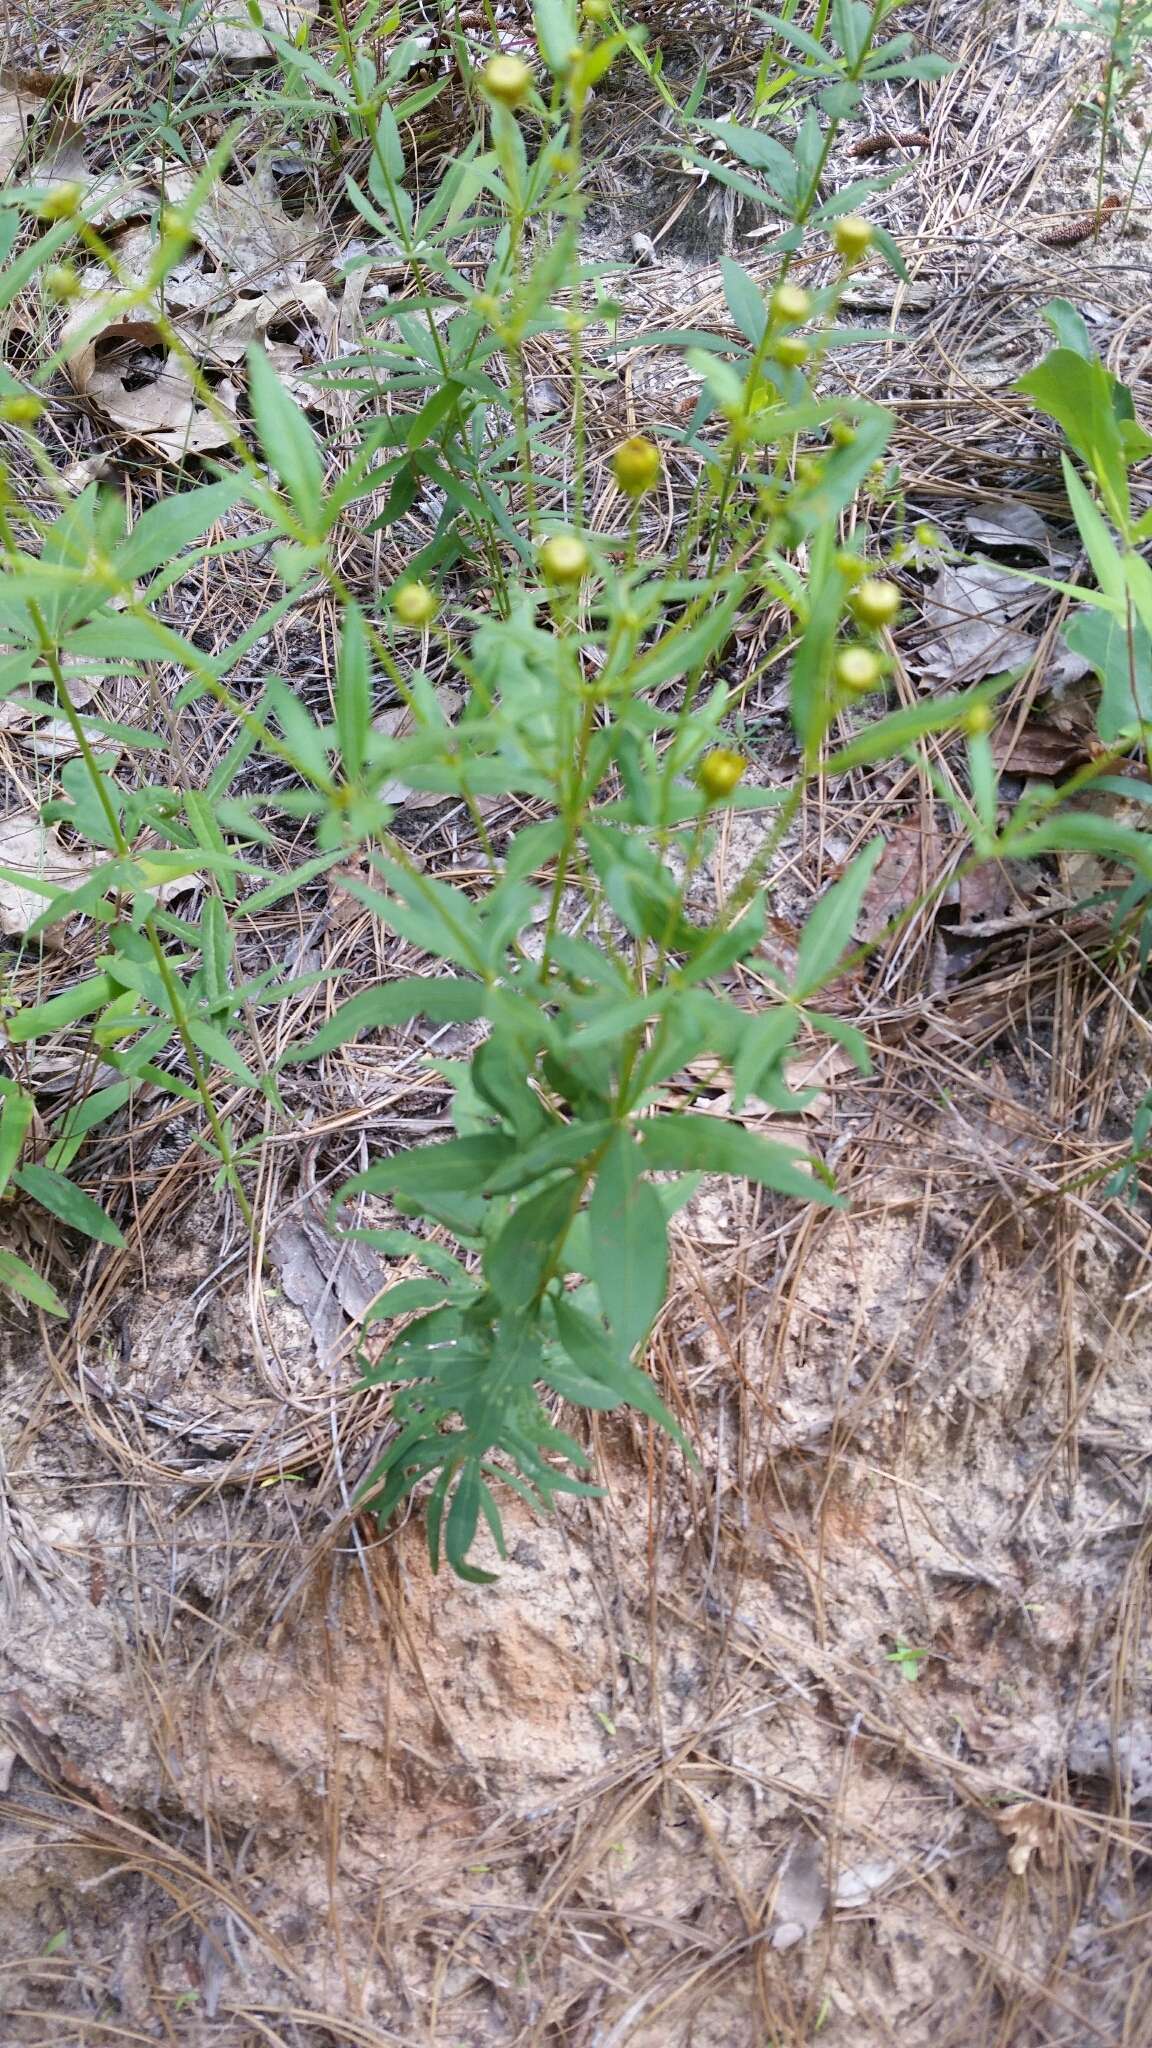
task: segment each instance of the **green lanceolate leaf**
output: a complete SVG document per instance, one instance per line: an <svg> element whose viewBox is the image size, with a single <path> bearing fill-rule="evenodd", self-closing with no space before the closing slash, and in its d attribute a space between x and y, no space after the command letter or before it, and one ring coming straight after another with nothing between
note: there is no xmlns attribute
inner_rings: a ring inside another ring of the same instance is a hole
<svg viewBox="0 0 1152 2048"><path fill-rule="evenodd" d="M22 1155L26 1136L35 1116L36 1110L34 1098L12 1082L5 1081L0 1099L0 1193L4 1190L18 1165Z"/></svg>
<svg viewBox="0 0 1152 2048"><path fill-rule="evenodd" d="M642 1177L643 1163L638 1146L628 1132L620 1131L609 1144L602 1159L588 1213L590 1272L620 1350L627 1355L645 1338L664 1300L667 1283L667 1248L664 1218L657 1196Z"/></svg>
<svg viewBox="0 0 1152 2048"><path fill-rule="evenodd" d="M29 1165L16 1172L14 1179L17 1186L65 1224L100 1242L122 1247L124 1239L118 1227L89 1195L61 1174L40 1165Z"/></svg>
<svg viewBox="0 0 1152 2048"><path fill-rule="evenodd" d="M522 1202L513 1213L490 1248L485 1259L485 1276L503 1311L527 1310L536 1300L552 1270L558 1265L563 1242L579 1201L583 1181L569 1177Z"/></svg>
<svg viewBox="0 0 1152 2048"><path fill-rule="evenodd" d="M418 1199L428 1196L466 1194L483 1188L492 1173L512 1155L514 1142L498 1133L472 1135L409 1151L380 1161L343 1185L334 1200L334 1209L361 1192L392 1193Z"/></svg>
<svg viewBox="0 0 1152 2048"><path fill-rule="evenodd" d="M486 993L484 983L448 976L411 976L364 991L347 1001L309 1042L290 1048L280 1063L294 1064L320 1057L355 1038L361 1031L386 1029L422 1014L437 1023L474 1021L483 1015Z"/></svg>
<svg viewBox="0 0 1152 2048"><path fill-rule="evenodd" d="M841 880L825 893L806 923L799 945L792 993L801 1002L816 991L832 976L852 938L867 885L884 849L884 840L877 838L852 864Z"/></svg>
<svg viewBox="0 0 1152 2048"><path fill-rule="evenodd" d="M372 691L369 655L363 617L359 607L353 604L346 608L342 625L335 702L336 727L345 778L354 783L364 768L372 725Z"/></svg>
<svg viewBox="0 0 1152 2048"><path fill-rule="evenodd" d="M615 1126L605 1118L570 1123L557 1126L517 1153L508 1163L497 1170L486 1183L486 1193L496 1195L514 1192L556 1170L585 1162L609 1139Z"/></svg>
<svg viewBox="0 0 1152 2048"><path fill-rule="evenodd" d="M324 466L314 434L305 414L289 395L260 343L251 343L247 355L250 394L264 459L284 486L306 538L320 539L324 531Z"/></svg>
<svg viewBox="0 0 1152 2048"><path fill-rule="evenodd" d="M585 1379L603 1390L604 1401L587 1405L629 1405L647 1415L683 1445L684 1440L674 1419L658 1394L649 1376L632 1365L615 1350L602 1326L561 1294L552 1305L560 1341L576 1369Z"/></svg>
<svg viewBox="0 0 1152 2048"><path fill-rule="evenodd" d="M644 1167L650 1170L674 1170L691 1168L748 1178L793 1198L838 1206L840 1200L824 1179L818 1178L818 1164L803 1154L764 1139L735 1123L689 1113L648 1118L641 1126Z"/></svg>
<svg viewBox="0 0 1152 2048"><path fill-rule="evenodd" d="M0 1287L4 1287L52 1315L63 1317L67 1316L67 1309L52 1286L22 1259L5 1248L0 1248Z"/></svg>

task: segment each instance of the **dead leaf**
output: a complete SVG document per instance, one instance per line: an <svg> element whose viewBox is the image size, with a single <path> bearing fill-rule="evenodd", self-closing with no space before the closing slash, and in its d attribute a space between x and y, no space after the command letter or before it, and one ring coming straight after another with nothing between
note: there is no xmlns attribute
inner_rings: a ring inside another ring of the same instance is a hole
<svg viewBox="0 0 1152 2048"><path fill-rule="evenodd" d="M312 214L290 219L280 203L270 163L259 163L243 185L216 184L198 208L194 240L207 250L233 285L246 281L269 289L289 283L300 283L306 275L306 260L318 238L319 226ZM177 167L168 174L168 198L177 205L191 192L195 179L193 173Z"/></svg>
<svg viewBox="0 0 1152 2048"><path fill-rule="evenodd" d="M897 1873L899 1865L892 1861L867 1861L842 1872L836 1880L832 1902L837 1908L849 1909L863 1905L889 1882Z"/></svg>
<svg viewBox="0 0 1152 2048"><path fill-rule="evenodd" d="M1036 553L1051 561L1070 559L1070 552L1035 508L1020 500L1006 499L980 503L965 513L965 524L972 537L983 546Z"/></svg>
<svg viewBox="0 0 1152 2048"><path fill-rule="evenodd" d="M1055 779L1090 758L1089 734L1085 732L1078 734L1038 722L1031 722L1016 731L1011 722L1005 722L991 738L992 754L997 768L1003 771Z"/></svg>
<svg viewBox="0 0 1152 2048"><path fill-rule="evenodd" d="M0 89L0 184L6 182L17 164L24 146L28 126L40 104L33 96L23 92Z"/></svg>
<svg viewBox="0 0 1152 2048"><path fill-rule="evenodd" d="M59 338L66 370L74 387L115 427L172 459L227 447L231 440L229 432L198 400L189 373L167 348L153 323L141 314L120 316L121 302L115 294L102 295L107 317L93 335L90 331L93 315L101 310L101 294L77 306ZM229 413L235 409L236 389L227 381L216 388L216 397Z"/></svg>
<svg viewBox="0 0 1152 2048"><path fill-rule="evenodd" d="M359 1320L384 1286L386 1275L381 1259L366 1245L337 1241L317 1218L304 1209L283 1218L270 1236L268 1248L279 1269L281 1284L288 1299L303 1310L320 1356L328 1355L338 1343L349 1319Z"/></svg>
<svg viewBox="0 0 1152 2048"><path fill-rule="evenodd" d="M1016 1877L1026 1875L1034 1854L1042 1868L1051 1869L1058 1865L1063 1854L1069 1852L1078 1857L1084 1853L1079 1831L1068 1815L1039 1801L1019 1801L996 1814L997 1827L1011 1840L1007 1855L1008 1867Z"/></svg>
<svg viewBox="0 0 1152 2048"><path fill-rule="evenodd" d="M322 285L306 279L300 283L280 286L258 297L240 297L210 328L206 345L217 362L230 365L240 364L250 341L260 341L278 377L297 402L308 409L334 413L344 410L344 394L325 390L300 375L303 368L331 357L340 312Z"/></svg>
<svg viewBox="0 0 1152 2048"><path fill-rule="evenodd" d="M824 1874L824 1852L820 1845L802 1836L790 1846L780 1870L773 1905L771 1927L771 1946L778 1951L795 1946L813 1932L823 1917L828 1895Z"/></svg>
<svg viewBox="0 0 1152 2048"><path fill-rule="evenodd" d="M1038 646L1035 637L1016 629L1010 621L1034 599L1029 584L988 562L943 566L923 609L926 624L936 629L936 636L910 657L910 665L929 678L954 687L1032 660Z"/></svg>
<svg viewBox="0 0 1152 2048"><path fill-rule="evenodd" d="M91 871L92 859L79 857L63 844L55 827L45 827L33 811L14 812L0 820L0 867L10 872L0 877L0 930L10 935L22 935L47 906L47 898L11 879L11 873L45 881L61 889L71 888L87 878Z"/></svg>
<svg viewBox="0 0 1152 2048"><path fill-rule="evenodd" d="M939 867L940 851L934 820L930 812L924 824L918 819L897 825L889 836L883 853L867 885L856 930L859 940L870 941L878 939L890 922L907 910L933 884Z"/></svg>

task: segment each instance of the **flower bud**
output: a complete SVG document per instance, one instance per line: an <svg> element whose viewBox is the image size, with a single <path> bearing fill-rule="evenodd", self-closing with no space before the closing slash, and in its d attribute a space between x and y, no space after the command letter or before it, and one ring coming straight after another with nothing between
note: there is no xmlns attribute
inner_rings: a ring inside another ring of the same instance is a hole
<svg viewBox="0 0 1152 2048"><path fill-rule="evenodd" d="M532 71L528 64L514 55L500 54L489 59L481 74L481 83L488 97L509 108L516 108L524 102L532 88Z"/></svg>
<svg viewBox="0 0 1152 2048"><path fill-rule="evenodd" d="M859 624L876 630L891 625L899 615L902 604L901 594L895 583L882 579L869 577L861 581L851 595L849 602L854 616Z"/></svg>
<svg viewBox="0 0 1152 2048"><path fill-rule="evenodd" d="M709 751L702 759L697 772L697 784L710 801L716 801L730 794L742 780L747 764L745 758L738 752L725 748L718 748Z"/></svg>
<svg viewBox="0 0 1152 2048"><path fill-rule="evenodd" d="M42 401L30 394L19 394L0 400L0 421L6 424L26 426L31 425L43 414L45 407Z"/></svg>
<svg viewBox="0 0 1152 2048"><path fill-rule="evenodd" d="M874 232L870 223L859 215L846 215L837 221L833 233L834 246L845 264L850 266L860 261L873 244Z"/></svg>
<svg viewBox="0 0 1152 2048"><path fill-rule="evenodd" d="M834 445L841 448L845 448L854 445L857 438L857 430L851 423L845 420L838 419L832 421L829 428L829 436Z"/></svg>
<svg viewBox="0 0 1152 2048"><path fill-rule="evenodd" d="M578 536L560 534L552 537L543 544L540 553L541 567L549 580L560 586L573 586L580 583L592 565L588 548Z"/></svg>
<svg viewBox="0 0 1152 2048"><path fill-rule="evenodd" d="M582 12L585 19L595 25L602 25L608 23L611 19L611 0L583 0Z"/></svg>
<svg viewBox="0 0 1152 2048"><path fill-rule="evenodd" d="M57 302L62 302L74 299L80 294L82 288L80 278L74 267L68 264L50 266L43 276L43 287L47 295Z"/></svg>
<svg viewBox="0 0 1152 2048"><path fill-rule="evenodd" d="M881 659L873 650L861 645L852 645L844 648L837 656L834 668L835 679L840 688L851 695L864 695L874 690L882 680L883 666Z"/></svg>
<svg viewBox="0 0 1152 2048"><path fill-rule="evenodd" d="M773 321L780 325L798 325L808 320L811 313L811 296L799 286L786 282L775 288L770 301L770 311Z"/></svg>
<svg viewBox="0 0 1152 2048"><path fill-rule="evenodd" d="M977 703L970 707L964 717L963 728L971 737L988 733L994 724L994 713L992 707L986 703Z"/></svg>
<svg viewBox="0 0 1152 2048"><path fill-rule="evenodd" d="M45 194L37 209L38 218L44 221L59 221L72 218L79 212L84 198L84 189L79 183L70 181L57 184Z"/></svg>
<svg viewBox="0 0 1152 2048"><path fill-rule="evenodd" d="M399 586L392 597L392 610L400 624L407 627L422 629L428 626L437 615L438 601L433 591L424 583L414 580Z"/></svg>
<svg viewBox="0 0 1152 2048"><path fill-rule="evenodd" d="M612 470L618 487L627 496L637 498L651 490L659 480L662 468L661 452L653 442L642 436L632 436L619 446L612 457Z"/></svg>
<svg viewBox="0 0 1152 2048"><path fill-rule="evenodd" d="M786 334L780 336L772 348L772 355L775 361L785 367L800 368L808 361L810 351L809 344L799 335Z"/></svg>

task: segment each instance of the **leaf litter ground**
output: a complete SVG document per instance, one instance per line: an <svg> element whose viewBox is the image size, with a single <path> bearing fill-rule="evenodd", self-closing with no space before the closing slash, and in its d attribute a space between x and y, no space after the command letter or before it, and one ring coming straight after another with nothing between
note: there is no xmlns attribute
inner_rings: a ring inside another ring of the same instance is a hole
<svg viewBox="0 0 1152 2048"><path fill-rule="evenodd" d="M326 1192L385 1142L419 1142L446 1129L447 1093L433 1063L466 1051L472 1026L393 1035L298 1080L303 1135L262 1155L259 1244L229 1234L186 1111L156 1098L106 1150L107 1182L132 1188L136 1228L129 1250L91 1255L68 1336L9 1323L0 1378L0 2036L15 2047L162 2040L223 2048L796 2043L1068 2044L1145 2041L1152 1743L1147 1612L1148 1218L1099 1192L1124 1146L1147 1067L1140 981L1112 960L1096 871L1063 867L965 878L827 1002L868 1033L876 1078L797 1061L805 1127L853 1197L846 1216L799 1215L754 1190L711 1179L677 1223L674 1291L657 1333L652 1370L701 1455L697 1472L639 1423L600 1422L593 1443L608 1498L541 1525L511 1508L512 1560L494 1589L431 1580L415 1523L381 1540L349 1507L386 1417L355 1385L354 1322L383 1275L323 1229ZM1096 247L1045 242L1094 197L1093 69L1086 47L1012 6L910 20L958 69L925 103L876 101L865 131L930 134L884 202L913 280L858 279L860 319L892 321L893 344L842 357L848 383L898 410L906 508L983 562L910 559L900 684L910 698L958 674L1028 662L994 739L1006 774L1061 773L1093 727L1051 600L1004 571L1069 559L1055 442L1006 388L1043 351L1042 307L1057 290L1080 305L1108 362L1147 395L1147 185ZM178 290L189 335L228 386L238 338L265 333L292 388L344 318L346 347L387 266L341 276L359 225L332 217L322 175L304 161L304 204L274 195L283 138L261 92L269 52L258 32L218 7L195 22L175 74L189 99L252 89L252 130ZM729 245L755 268L754 226L656 155L667 135L631 73L589 220L595 252L623 260L630 335L728 323L716 256ZM150 30L91 14L12 30L0 149L63 104L45 154L134 188L115 146L159 61ZM814 896L878 829L888 841L861 918L866 935L956 863L947 818L916 773L846 775L780 847L770 944L786 962ZM60 464L81 482L107 468L144 501L165 487L166 436L188 431L188 393L143 335L109 335L60 382ZM254 960L335 971L344 994L421 962L376 932L340 877L299 890L245 936ZM652 18L672 76L709 62L717 118L748 107L757 58L752 22L685 5ZM655 343L595 390L591 421L603 457L623 433L678 416L684 383ZM170 593L174 619L229 637L267 605L277 586L225 561ZM313 606L252 652L251 683L274 665L317 704L330 688L331 618ZM445 804L401 810L398 827L429 868L464 885L483 864L467 817ZM42 720L0 728L10 842L53 788ZM783 672L765 674L743 716L758 781L791 771ZM543 343L532 362L544 450L563 451L565 362ZM231 738L198 706L182 727L185 773L204 781ZM350 532L342 570L364 589L393 578L400 555ZM715 867L739 873L763 828L747 813L724 827ZM72 1086L65 1043L37 1051L37 1092ZM1108 183L1123 190L1143 145L1123 118ZM83 964L47 955L20 970L53 991ZM714 1114L727 1112L724 1074L688 1077ZM655 549L673 528L683 475L650 528ZM416 505L405 544L431 537L437 507ZM9 352L39 345L15 324Z"/></svg>

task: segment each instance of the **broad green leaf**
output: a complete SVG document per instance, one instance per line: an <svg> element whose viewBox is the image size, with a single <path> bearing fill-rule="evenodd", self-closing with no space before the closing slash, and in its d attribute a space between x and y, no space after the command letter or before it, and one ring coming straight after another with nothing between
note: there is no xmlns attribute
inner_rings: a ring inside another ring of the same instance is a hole
<svg viewBox="0 0 1152 2048"><path fill-rule="evenodd" d="M368 647L362 612L357 604L350 604L345 607L342 623L335 700L336 727L345 779L356 782L364 767L369 736L372 729L372 686Z"/></svg>
<svg viewBox="0 0 1152 2048"><path fill-rule="evenodd" d="M588 1213L590 1274L620 1349L627 1355L644 1339L663 1303L667 1284L667 1246L663 1213L655 1193L643 1179L641 1154L631 1135L622 1131L613 1138L602 1159Z"/></svg>
<svg viewBox="0 0 1152 2048"><path fill-rule="evenodd" d="M1060 348L1049 352L1042 363L1017 381L1015 388L1030 396L1037 406L1057 421L1070 444L1091 471L1118 526L1125 530L1131 512L1124 450L1112 394L1116 381L1098 359L1088 361L1070 349Z"/></svg>
<svg viewBox="0 0 1152 2048"><path fill-rule="evenodd" d="M66 1318L68 1311L53 1287L21 1258L5 1248L0 1248L0 1285L53 1315Z"/></svg>
<svg viewBox="0 0 1152 2048"><path fill-rule="evenodd" d="M285 487L306 538L318 540L324 536L324 466L315 437L306 416L284 388L261 344L253 342L247 352L250 394L262 451L268 464Z"/></svg>
<svg viewBox="0 0 1152 2048"><path fill-rule="evenodd" d="M792 993L801 1002L819 989L832 976L852 938L867 885L884 849L884 840L878 837L855 860L842 878L825 893L807 920L799 945Z"/></svg>
<svg viewBox="0 0 1152 2048"><path fill-rule="evenodd" d="M361 1192L395 1194L420 1199L425 1196L467 1194L482 1189L491 1175L510 1157L515 1147L512 1140L498 1133L479 1134L422 1147L380 1161L344 1184L334 1199L334 1209Z"/></svg>
<svg viewBox="0 0 1152 2048"><path fill-rule="evenodd" d="M794 157L783 145L765 131L744 126L729 120L701 120L696 125L719 139L738 161L762 174L772 189L791 211L795 206L798 196L798 174Z"/></svg>
<svg viewBox="0 0 1152 2048"><path fill-rule="evenodd" d="M570 0L533 0L533 10L538 44L545 63L554 75L563 76L569 68L572 53L579 43L579 33L575 7Z"/></svg>
<svg viewBox="0 0 1152 2048"><path fill-rule="evenodd" d="M288 1049L280 1064L294 1064L322 1056L357 1036L362 1030L385 1029L422 1014L437 1023L474 1021L483 1015L486 991L483 983L451 977L405 977L361 992L345 1003L309 1042Z"/></svg>
<svg viewBox="0 0 1152 2048"><path fill-rule="evenodd" d="M1152 722L1152 639L1139 620L1126 621L1099 611L1084 611L1076 615L1063 630L1068 647L1089 662L1101 682L1102 692L1097 714L1097 731L1102 742L1109 747L1137 734L1142 726Z"/></svg>
<svg viewBox="0 0 1152 2048"><path fill-rule="evenodd" d="M494 1172L486 1185L486 1192L493 1195L511 1193L560 1168L580 1164L591 1157L610 1138L614 1125L608 1118L586 1121L580 1120L553 1128L533 1143L519 1150L509 1162Z"/></svg>
<svg viewBox="0 0 1152 2048"><path fill-rule="evenodd" d="M660 1398L651 1379L616 1353L601 1325L562 1294L552 1304L558 1334L566 1352L576 1368L587 1380L602 1387L613 1405L626 1403L652 1418L682 1445L684 1439L674 1419Z"/></svg>
<svg viewBox="0 0 1152 2048"><path fill-rule="evenodd" d="M18 1010L5 1020L4 1032L11 1043L24 1043L41 1036L47 1036L101 1009L118 995L118 985L106 974L100 974L40 1004Z"/></svg>
<svg viewBox="0 0 1152 2048"><path fill-rule="evenodd" d="M113 569L128 584L163 565L169 565L182 550L200 538L236 504L245 492L244 480L228 480L165 496L141 514L132 530L113 556Z"/></svg>
<svg viewBox="0 0 1152 2048"><path fill-rule="evenodd" d="M18 1165L23 1152L25 1138L37 1112L34 1098L15 1084L6 1082L0 1101L0 1193L4 1190Z"/></svg>
<svg viewBox="0 0 1152 2048"><path fill-rule="evenodd" d="M513 1312L528 1309L535 1302L551 1270L559 1265L563 1242L579 1200L581 1180L568 1177L519 1204L487 1252L484 1262L485 1277L502 1309Z"/></svg>
<svg viewBox="0 0 1152 2048"><path fill-rule="evenodd" d="M818 1165L804 1154L765 1139L737 1124L706 1116L679 1112L646 1119L640 1127L643 1143L643 1163L647 1170L659 1171L689 1168L744 1177L801 1200L839 1206L839 1199L825 1181L808 1168Z"/></svg>
<svg viewBox="0 0 1152 2048"><path fill-rule="evenodd" d="M720 264L726 300L735 325L754 348L758 346L763 336L768 318L764 292L744 268L727 255L721 255Z"/></svg>
<svg viewBox="0 0 1152 2048"><path fill-rule="evenodd" d="M61 1174L39 1165L30 1165L19 1170L14 1177L17 1186L68 1226L95 1240L115 1246L123 1246L124 1238L118 1227L89 1195Z"/></svg>
<svg viewBox="0 0 1152 2048"><path fill-rule="evenodd" d="M1087 325L1081 313L1068 300L1058 297L1045 308L1043 315L1045 321L1055 336L1060 347L1080 355L1086 360L1091 360L1095 353Z"/></svg>

